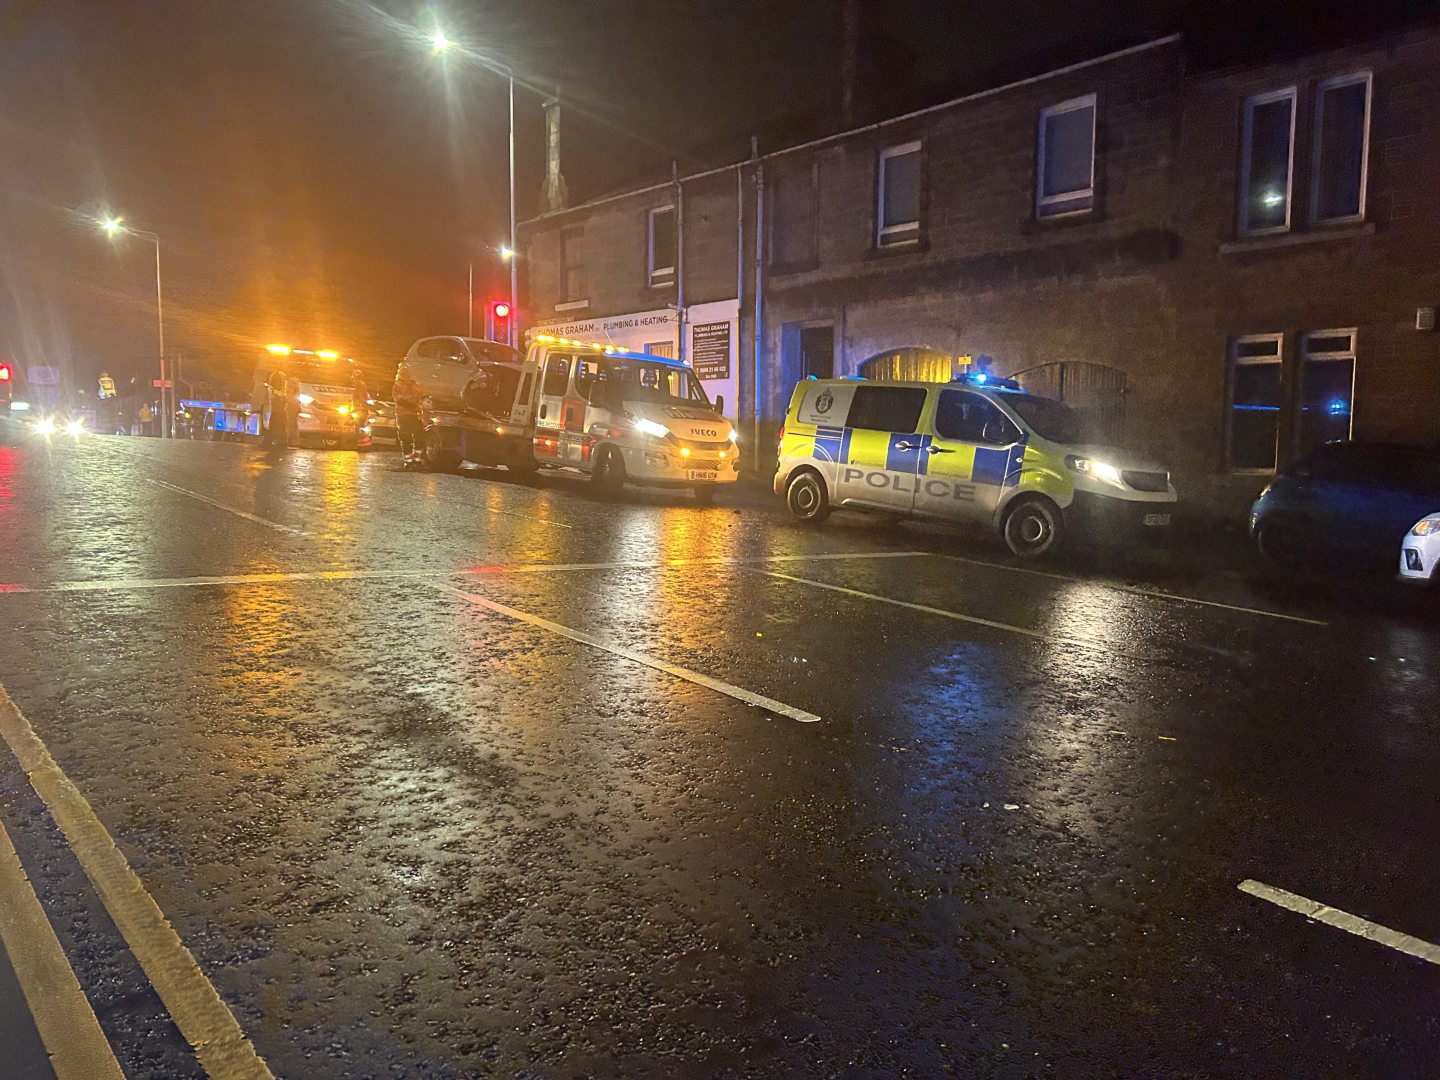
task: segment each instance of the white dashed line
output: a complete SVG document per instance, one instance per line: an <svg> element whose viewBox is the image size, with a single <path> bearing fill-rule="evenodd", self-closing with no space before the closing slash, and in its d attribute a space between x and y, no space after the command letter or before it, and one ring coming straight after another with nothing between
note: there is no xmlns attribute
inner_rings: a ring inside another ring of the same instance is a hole
<svg viewBox="0 0 1440 1080"><path fill-rule="evenodd" d="M1073 576L1029 567L1014 566L961 556L945 554L937 557L961 563L1077 584L1089 585L1129 594L1181 603L1212 607L1242 613L1324 627L1329 625L1328 621L1200 598L1153 589Z"/></svg>
<svg viewBox="0 0 1440 1080"><path fill-rule="evenodd" d="M303 530L291 527L225 504L200 494L163 481L149 479L148 482L163 489L184 495L231 514L274 529L295 535L304 535Z"/></svg>
<svg viewBox="0 0 1440 1080"><path fill-rule="evenodd" d="M1433 964L1440 965L1440 946L1295 894L1248 878L1237 885L1239 890L1311 919Z"/></svg>
<svg viewBox="0 0 1440 1080"><path fill-rule="evenodd" d="M434 587L492 612L514 619L704 687L766 711L804 723L819 722L819 716L704 674L666 662L652 655L608 642L581 631L573 629L446 584L435 583Z"/></svg>

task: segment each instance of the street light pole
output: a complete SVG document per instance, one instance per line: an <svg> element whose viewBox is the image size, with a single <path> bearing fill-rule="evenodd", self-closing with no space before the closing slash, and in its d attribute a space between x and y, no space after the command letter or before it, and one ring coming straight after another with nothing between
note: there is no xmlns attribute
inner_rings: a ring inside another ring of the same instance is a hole
<svg viewBox="0 0 1440 1080"><path fill-rule="evenodd" d="M135 236L153 243L155 247L155 273L158 329L160 394L162 412L160 429L162 438L173 438L174 395L166 384L166 358L164 340L163 305L163 293L161 269L161 242L158 234L124 225L121 218L105 218L99 225L112 240L119 233Z"/></svg>
<svg viewBox="0 0 1440 1080"><path fill-rule="evenodd" d="M515 82L513 72L508 66L505 70L509 87L509 240L508 251L510 266L510 316L507 320L507 344L515 345L515 325L518 320L518 270L516 258L516 142L515 119Z"/></svg>

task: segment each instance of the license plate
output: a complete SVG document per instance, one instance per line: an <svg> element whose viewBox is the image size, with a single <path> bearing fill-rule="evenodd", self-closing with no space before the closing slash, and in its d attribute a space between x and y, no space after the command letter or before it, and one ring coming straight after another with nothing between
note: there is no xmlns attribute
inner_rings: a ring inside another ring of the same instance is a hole
<svg viewBox="0 0 1440 1080"><path fill-rule="evenodd" d="M714 481L718 480L718 474L716 471L694 470L687 471L687 479L694 481Z"/></svg>
<svg viewBox="0 0 1440 1080"><path fill-rule="evenodd" d="M1172 516L1168 513L1152 513L1144 515L1143 520L1143 526L1169 526Z"/></svg>

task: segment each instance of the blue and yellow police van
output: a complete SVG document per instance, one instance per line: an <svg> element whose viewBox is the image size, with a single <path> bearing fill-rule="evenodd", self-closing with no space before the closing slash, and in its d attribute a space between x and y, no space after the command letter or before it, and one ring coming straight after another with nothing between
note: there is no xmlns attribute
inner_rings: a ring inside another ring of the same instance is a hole
<svg viewBox="0 0 1440 1080"><path fill-rule="evenodd" d="M807 522L821 522L836 507L900 516L982 524L998 531L1014 554L1033 557L1057 551L1071 530L1167 527L1177 496L1166 467L1134 453L1090 440L1084 415L1060 401L1027 393L1014 381L977 372L946 384L854 379L809 379L796 385L781 433L774 487L795 517Z"/></svg>

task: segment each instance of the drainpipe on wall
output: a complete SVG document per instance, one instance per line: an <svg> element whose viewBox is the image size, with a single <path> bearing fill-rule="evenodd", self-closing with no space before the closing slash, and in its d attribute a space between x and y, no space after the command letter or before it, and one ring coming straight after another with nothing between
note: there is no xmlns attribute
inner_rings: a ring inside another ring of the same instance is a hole
<svg viewBox="0 0 1440 1080"><path fill-rule="evenodd" d="M755 217L754 280L754 416L752 432L752 460L759 461L761 432L763 412L763 296L764 228L764 183L763 166L758 153L758 136L752 136L752 159L755 163L755 173L754 177L756 205Z"/></svg>
<svg viewBox="0 0 1440 1080"><path fill-rule="evenodd" d="M739 368L741 353L739 338L742 324L741 312L743 308L744 296L744 233L745 219L743 202L744 196L743 165L736 165L737 192L737 229L736 290L737 310L735 320L735 366L736 392L733 404L737 423L740 417L740 385Z"/></svg>
<svg viewBox="0 0 1440 1080"><path fill-rule="evenodd" d="M678 340L677 347L677 359L683 363L686 359L685 334L686 318L684 282L684 205L683 186L678 175L678 162L672 159L672 181L675 187L676 221L676 299Z"/></svg>

